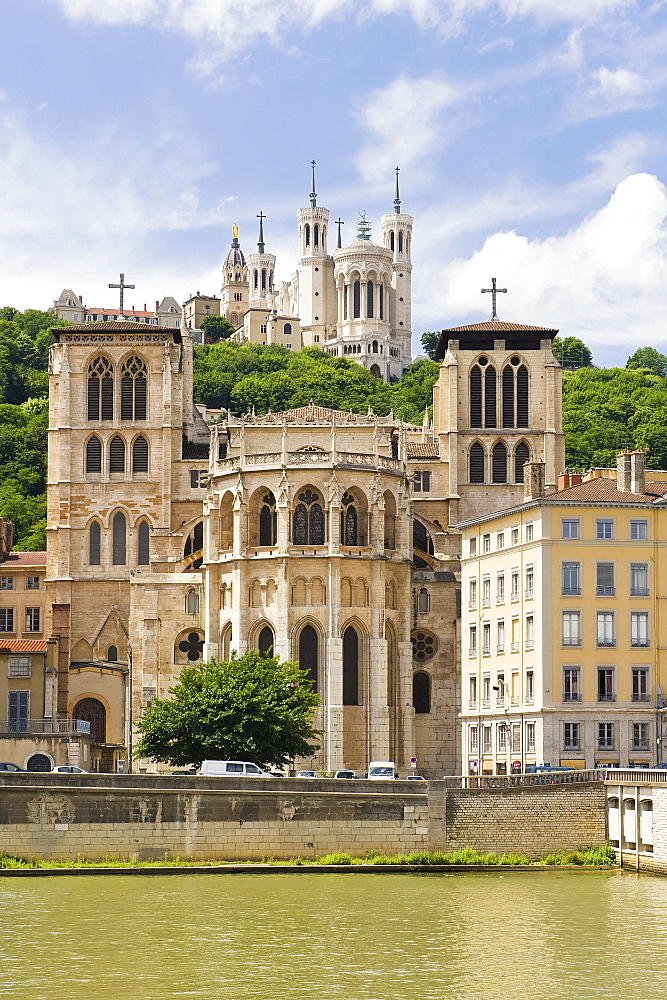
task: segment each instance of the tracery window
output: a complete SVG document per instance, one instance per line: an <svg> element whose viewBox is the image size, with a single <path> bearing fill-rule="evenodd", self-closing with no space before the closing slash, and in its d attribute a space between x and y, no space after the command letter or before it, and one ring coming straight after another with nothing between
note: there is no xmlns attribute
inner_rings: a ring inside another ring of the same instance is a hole
<svg viewBox="0 0 667 1000"><path fill-rule="evenodd" d="M258 651L264 656L272 656L274 647L274 636L273 631L268 625L262 628L259 634L258 641Z"/></svg>
<svg viewBox="0 0 667 1000"><path fill-rule="evenodd" d="M89 528L89 565L100 565L101 557L101 530L99 522L93 521Z"/></svg>
<svg viewBox="0 0 667 1000"><path fill-rule="evenodd" d="M88 369L87 394L87 400L88 420L113 420L113 396L114 392L113 377L113 366L107 358L99 356L91 362Z"/></svg>
<svg viewBox="0 0 667 1000"><path fill-rule="evenodd" d="M276 502L273 493L269 492L263 498L259 516L259 546L275 546L277 538L277 521Z"/></svg>
<svg viewBox="0 0 667 1000"><path fill-rule="evenodd" d="M355 505L353 496L346 492L342 499L341 522L341 541L344 545L355 546L359 544L358 537L358 513Z"/></svg>
<svg viewBox="0 0 667 1000"><path fill-rule="evenodd" d="M297 545L312 545L325 544L324 514L320 496L312 490L308 489L298 496L299 503L295 509L293 517L293 543Z"/></svg>
<svg viewBox="0 0 667 1000"><path fill-rule="evenodd" d="M310 625L306 625L302 630L299 637L299 665L302 670L307 671L307 680L313 681L313 690L317 691L318 687L318 635L314 627Z"/></svg>
<svg viewBox="0 0 667 1000"><path fill-rule="evenodd" d="M121 420L145 420L147 407L147 371L145 363L138 357L134 356L127 359L122 366L121 375Z"/></svg>

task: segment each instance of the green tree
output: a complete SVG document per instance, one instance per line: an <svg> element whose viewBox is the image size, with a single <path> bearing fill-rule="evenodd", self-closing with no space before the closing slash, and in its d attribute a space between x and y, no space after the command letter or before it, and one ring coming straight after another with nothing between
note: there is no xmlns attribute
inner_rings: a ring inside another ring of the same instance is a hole
<svg viewBox="0 0 667 1000"><path fill-rule="evenodd" d="M589 348L580 339L573 337L569 337L563 338L555 337L553 343L553 353L560 362L564 369L575 369L590 366L592 362L592 354Z"/></svg>
<svg viewBox="0 0 667 1000"><path fill-rule="evenodd" d="M174 766L199 765L203 759L232 759L253 761L265 765L283 765L295 757L308 755L318 748L318 732L312 728L313 715L321 702L307 676L296 663L250 651L239 657L233 655L229 661L211 660L201 665L185 667L171 691L172 698L153 701L145 710L137 725L140 738L135 749L135 756L168 763Z"/></svg>
<svg viewBox="0 0 667 1000"><path fill-rule="evenodd" d="M636 350L633 355L629 357L626 363L626 369L645 369L663 378L667 376L667 356L659 352L654 347L643 347Z"/></svg>
<svg viewBox="0 0 667 1000"><path fill-rule="evenodd" d="M440 337L440 333L428 331L422 334L421 339L421 344L425 354L431 359L435 359L435 353Z"/></svg>
<svg viewBox="0 0 667 1000"><path fill-rule="evenodd" d="M228 339L234 331L234 327L225 317L218 315L208 315L201 321L200 328L206 343L216 343L222 340Z"/></svg>

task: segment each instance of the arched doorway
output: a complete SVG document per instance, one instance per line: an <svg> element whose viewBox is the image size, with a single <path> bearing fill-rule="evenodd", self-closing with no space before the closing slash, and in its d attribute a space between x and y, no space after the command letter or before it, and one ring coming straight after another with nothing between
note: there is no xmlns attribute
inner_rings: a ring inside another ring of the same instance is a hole
<svg viewBox="0 0 667 1000"><path fill-rule="evenodd" d="M90 726L91 742L102 744L106 742L106 710L102 702L95 698L83 698L75 707L72 714L73 719L89 722Z"/></svg>
<svg viewBox="0 0 667 1000"><path fill-rule="evenodd" d="M30 772L51 772L53 765L51 760L46 754L36 753L29 758L26 765L26 770Z"/></svg>
<svg viewBox="0 0 667 1000"><path fill-rule="evenodd" d="M258 648L262 656L273 656L274 639L274 635L272 630L269 626L265 626L259 634L258 641Z"/></svg>

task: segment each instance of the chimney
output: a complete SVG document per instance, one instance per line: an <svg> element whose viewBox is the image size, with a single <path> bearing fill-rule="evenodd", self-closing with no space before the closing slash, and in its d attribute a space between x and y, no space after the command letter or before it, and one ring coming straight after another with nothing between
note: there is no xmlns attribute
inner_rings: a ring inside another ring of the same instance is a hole
<svg viewBox="0 0 667 1000"><path fill-rule="evenodd" d="M156 299L155 308L156 314L159 310L159 301L157 300Z"/></svg>
<svg viewBox="0 0 667 1000"><path fill-rule="evenodd" d="M645 460L646 452L637 449L630 454L631 492L637 494L644 494L646 491Z"/></svg>
<svg viewBox="0 0 667 1000"><path fill-rule="evenodd" d="M566 471L566 472L559 474L557 481L557 489L560 491L581 484L583 480L583 473L571 473Z"/></svg>
<svg viewBox="0 0 667 1000"><path fill-rule="evenodd" d="M632 453L627 450L617 453L617 489L622 492L632 492L631 461Z"/></svg>
<svg viewBox="0 0 667 1000"><path fill-rule="evenodd" d="M524 502L528 502L539 498L543 496L545 491L545 464L542 462L526 462L523 467L524 473Z"/></svg>

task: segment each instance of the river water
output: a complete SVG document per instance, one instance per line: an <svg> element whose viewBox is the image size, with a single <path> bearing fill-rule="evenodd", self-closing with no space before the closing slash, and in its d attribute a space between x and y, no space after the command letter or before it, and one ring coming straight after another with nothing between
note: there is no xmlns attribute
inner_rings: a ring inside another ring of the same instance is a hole
<svg viewBox="0 0 667 1000"><path fill-rule="evenodd" d="M667 878L605 872L339 875L311 874L45 877L0 879L0 997L15 1000L305 1000L619 1000L661 1000L667 996Z"/></svg>

